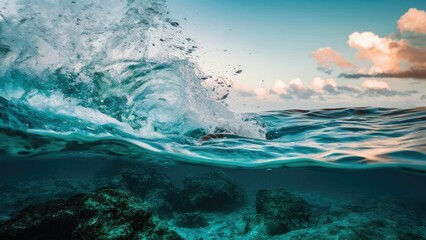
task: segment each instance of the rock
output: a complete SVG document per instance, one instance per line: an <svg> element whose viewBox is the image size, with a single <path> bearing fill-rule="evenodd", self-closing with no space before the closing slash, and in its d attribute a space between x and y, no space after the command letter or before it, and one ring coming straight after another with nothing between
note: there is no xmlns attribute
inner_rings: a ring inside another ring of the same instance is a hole
<svg viewBox="0 0 426 240"><path fill-rule="evenodd" d="M114 180L121 184L120 188L124 188L138 196L148 203L155 214L162 218L169 218L173 217L173 207L178 199L178 191L167 176L154 168L144 168L135 168L123 170L118 179Z"/></svg>
<svg viewBox="0 0 426 240"><path fill-rule="evenodd" d="M110 189L105 189L93 194L89 194L80 205L81 210L79 211L80 219L79 223L73 234L73 239L93 239L97 237L100 239L119 239L132 238L136 233L135 229L149 221L151 217L151 213L147 205L142 204L139 199L135 198L124 192Z"/></svg>
<svg viewBox="0 0 426 240"><path fill-rule="evenodd" d="M201 174L185 178L183 182L183 188L180 192L180 200L178 207L184 211L217 211L226 210L224 211L234 210L242 206L246 200L246 196L242 188L235 184L233 180L229 176L222 172L209 172L211 173Z"/></svg>
<svg viewBox="0 0 426 240"><path fill-rule="evenodd" d="M53 199L66 199L78 193L94 191L100 187L105 185L108 183L108 179L104 178L94 178L92 179L86 179L48 180L38 180L24 181L12 184L0 184L0 215L9 216L16 213L19 210L27 206L41 203L49 201Z"/></svg>
<svg viewBox="0 0 426 240"><path fill-rule="evenodd" d="M166 195L171 192L175 191L175 188L170 179L155 168L143 167L138 168L131 168L125 169L121 172L119 181L123 182L124 187L136 195L142 198L155 191L163 191Z"/></svg>
<svg viewBox="0 0 426 240"><path fill-rule="evenodd" d="M175 221L175 225L178 227L187 228L196 228L205 227L209 225L207 221L203 215L199 212L192 212L190 213L185 213L178 215Z"/></svg>
<svg viewBox="0 0 426 240"><path fill-rule="evenodd" d="M77 225L77 221L78 211L77 207L67 203L65 200L59 200L55 201L51 201L36 205L31 205L23 209L12 219L7 221L0 226L0 239L67 239L71 239L72 233Z"/></svg>
<svg viewBox="0 0 426 240"><path fill-rule="evenodd" d="M306 201L282 189L268 190L263 189L257 192L256 197L256 209L257 213L263 215L265 224L268 234L275 235L283 234L290 231L307 227L307 226L311 221L311 212L310 207Z"/></svg>
<svg viewBox="0 0 426 240"><path fill-rule="evenodd" d="M148 206L138 198L122 190L106 189L101 189L95 192L86 194L78 194L73 196L66 201L62 200L53 201L31 206L23 209L13 218L0 225L0 239L68 239L72 240L99 239L181 239L181 237L169 229L156 219L152 217L152 213Z"/></svg>

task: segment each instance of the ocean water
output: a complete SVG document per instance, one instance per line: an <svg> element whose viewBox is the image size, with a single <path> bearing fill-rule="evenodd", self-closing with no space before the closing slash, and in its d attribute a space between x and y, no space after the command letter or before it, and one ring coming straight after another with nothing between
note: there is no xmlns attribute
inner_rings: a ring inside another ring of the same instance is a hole
<svg viewBox="0 0 426 240"><path fill-rule="evenodd" d="M1 233L12 228L8 224L18 211L26 206L60 198L64 199L81 192L92 192L101 187L109 186L128 169L140 169L138 177L154 174L146 169L154 169L173 182L178 192L189 191L184 179L194 179L210 186L212 180L207 173L219 172L242 189L247 201L224 210L213 201L207 210L201 207L186 208L170 203L172 215L158 216L184 239L288 239L332 238L353 239L425 239L426 223L426 107L403 109L369 107L308 110L282 110L252 113L235 113L228 110L224 101L232 91L227 84L209 79L199 68L192 55L197 48L195 41L181 34L179 23L169 18L166 2L161 0L111 1L0 1L0 196ZM312 219L302 224L290 225L275 233L270 231L267 219L271 216L256 209L260 189L276 190L282 188L312 205ZM187 227L177 224L179 217L189 211L204 214L208 226ZM214 196L215 190L201 189ZM150 190L160 188L153 183ZM139 194L128 185L127 190ZM235 201L231 196L226 203Z"/></svg>

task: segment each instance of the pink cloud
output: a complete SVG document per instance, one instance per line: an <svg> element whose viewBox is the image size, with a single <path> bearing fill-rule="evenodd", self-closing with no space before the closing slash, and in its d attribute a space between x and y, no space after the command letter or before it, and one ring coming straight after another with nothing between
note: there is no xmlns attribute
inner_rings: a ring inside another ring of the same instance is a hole
<svg viewBox="0 0 426 240"><path fill-rule="evenodd" d="M350 68L354 67L354 65L348 61L339 53L335 51L329 47L324 47L326 48L320 48L311 54L310 56L315 59L319 66L322 68L330 70L332 67L336 66L342 68Z"/></svg>
<svg viewBox="0 0 426 240"><path fill-rule="evenodd" d="M253 96L257 95L256 94L253 90L253 89L240 82L237 81L232 84L233 89L240 95L244 97Z"/></svg>
<svg viewBox="0 0 426 240"><path fill-rule="evenodd" d="M401 16L397 23L397 27L401 32L406 31L422 34L426 34L426 12L422 10L419 10L415 8L410 8L405 14Z"/></svg>
<svg viewBox="0 0 426 240"><path fill-rule="evenodd" d="M394 73L395 74L410 71L423 71L426 67L426 47L416 47L410 44L410 42L404 39L397 40L387 37L382 38L371 32L362 32L364 33L354 32L349 36L348 43L349 46L357 49L357 58L368 60L372 63L372 67L368 70L368 74Z"/></svg>
<svg viewBox="0 0 426 240"><path fill-rule="evenodd" d="M373 65L369 72L372 73L380 73L390 71L394 72L396 71L400 71L400 60L398 57L398 52L400 47L405 44L401 41L403 40L397 41L387 38L381 38L377 35L371 32L365 32L361 33L355 32L349 36L348 43L349 46L358 49L357 56L358 58L365 59L371 61Z"/></svg>
<svg viewBox="0 0 426 240"><path fill-rule="evenodd" d="M272 92L276 94L284 94L286 93L287 85L283 82L285 81L280 80L276 80L273 85L271 89Z"/></svg>
<svg viewBox="0 0 426 240"><path fill-rule="evenodd" d="M325 80L319 77L315 77L317 78L314 78L311 84L312 89L316 92L318 93L322 93L326 92L327 88L330 88L335 89L337 86L337 84L335 80L330 78L331 79L325 79Z"/></svg>
<svg viewBox="0 0 426 240"><path fill-rule="evenodd" d="M426 43L422 42L414 44L412 38L406 38L402 35L393 35L381 37L372 32L355 32L349 35L347 43L351 47L357 50L356 55L358 59L368 60L372 65L369 67L359 67L345 60L341 55L330 48L321 48L310 55L317 61L319 67L323 69L330 70L332 66L337 66L341 68L351 68L349 74L348 72L340 74L340 76L348 78L378 77L387 78L387 77L400 78L426 79ZM411 8L398 20L398 27L400 31L409 31L418 34L426 34L426 11ZM395 38L399 36L403 38Z"/></svg>
<svg viewBox="0 0 426 240"><path fill-rule="evenodd" d="M266 88L262 87L257 87L253 89L253 90L257 97L261 97L259 98L266 97L268 94L268 90Z"/></svg>
<svg viewBox="0 0 426 240"><path fill-rule="evenodd" d="M390 87L388 83L384 81L376 80L364 80L361 85L364 89L369 90L377 90L390 89Z"/></svg>

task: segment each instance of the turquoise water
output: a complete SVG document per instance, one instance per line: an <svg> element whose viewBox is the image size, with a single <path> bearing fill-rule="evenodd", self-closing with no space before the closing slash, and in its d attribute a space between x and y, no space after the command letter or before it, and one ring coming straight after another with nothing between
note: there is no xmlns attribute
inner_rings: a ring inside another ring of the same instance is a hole
<svg viewBox="0 0 426 240"><path fill-rule="evenodd" d="M2 121L1 136L3 140L1 145L4 156L20 158L55 158L59 156L82 155L87 156L114 157L167 164L167 161L189 162L232 167L264 168L286 166L320 166L351 169L378 167L403 167L424 170L426 161L425 146L426 128L424 124L426 113L424 108L410 109L391 109L369 108L319 110L293 110L250 114L250 119L255 119L266 131L264 138L253 138L240 136L232 133L211 135L209 140L200 142L199 139L209 133L207 129L198 128L182 134L170 134L159 138L145 139L125 132L108 124L99 125L66 116L59 116L34 110L13 101L2 100ZM35 116L27 119L28 115Z"/></svg>
<svg viewBox="0 0 426 240"><path fill-rule="evenodd" d="M324 166L336 168L364 168L382 166L400 166L424 170L426 157L426 108L390 109L366 107L318 110L291 110L243 114L232 113L221 103L230 92L229 86L221 82L216 82L214 91L202 84L207 80L193 59L192 53L197 47L191 39L181 35L179 23L168 18L166 1L129 1L112 6L86 2L49 3L42 1L28 5L24 0L13 3L4 3L0 25L1 37L0 103L1 109L0 129L2 142L0 148L4 156L27 158L42 158L76 154L120 157L146 161L162 159L216 165L248 167L309 166Z"/></svg>
<svg viewBox="0 0 426 240"><path fill-rule="evenodd" d="M104 180L135 164L147 164L157 167L178 184L187 174L212 171L224 171L244 187L251 202L259 189L281 187L296 192L318 204L333 205L389 195L422 204L426 198L422 189L425 182L426 156L426 107L403 109L369 107L310 110L282 110L253 113L233 113L223 103L232 91L228 85L216 80L206 87L207 77L200 70L192 55L197 48L196 43L181 33L179 23L169 19L165 1L106 1L101 4L95 1L35 1L1 2L0 30L0 180L5 208L0 209L0 222L11 218L14 212L27 205L57 198L66 198L80 191L87 192L102 186ZM188 238L192 234L215 240L211 235L176 228L179 234ZM425 233L420 219L419 228L410 232ZM40 191L24 190L27 183ZM212 224L209 231L216 233L219 225ZM220 218L209 213L209 220ZM226 238L242 236L229 234Z"/></svg>

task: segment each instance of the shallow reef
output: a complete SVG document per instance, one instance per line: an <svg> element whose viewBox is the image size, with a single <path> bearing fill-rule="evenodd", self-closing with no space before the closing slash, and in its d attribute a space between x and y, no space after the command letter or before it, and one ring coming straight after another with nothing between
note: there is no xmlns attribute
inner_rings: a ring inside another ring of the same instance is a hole
<svg viewBox="0 0 426 240"><path fill-rule="evenodd" d="M179 235L160 222L153 216L149 206L140 199L122 190L111 189L105 188L91 193L75 195L66 200L57 200L29 206L19 211L17 215L0 226L0 237L4 239L85 239L173 239L182 239Z"/></svg>
<svg viewBox="0 0 426 240"><path fill-rule="evenodd" d="M89 179L79 179L30 181L31 185L23 184L2 184L0 195L1 217L0 224L0 239L195 239L331 239L426 239L425 206L392 199L391 197L355 199L351 201L344 201L291 191L278 187L267 189L248 190L256 194L250 197L246 189L241 186L230 176L222 171L209 171L186 175L179 181L174 180L158 167L144 166L123 168L110 176L99 176Z"/></svg>

